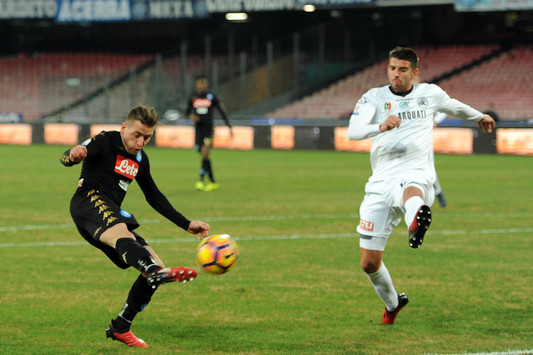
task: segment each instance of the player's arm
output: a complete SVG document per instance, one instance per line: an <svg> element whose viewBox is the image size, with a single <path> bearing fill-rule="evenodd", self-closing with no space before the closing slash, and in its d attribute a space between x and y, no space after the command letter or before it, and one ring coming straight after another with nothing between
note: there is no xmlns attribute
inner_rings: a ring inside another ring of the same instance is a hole
<svg viewBox="0 0 533 355"><path fill-rule="evenodd" d="M193 105L193 99L192 97L188 99L187 107L185 112L185 116L187 119L191 119L191 120L196 123L199 122L200 118L197 114L193 113L194 108Z"/></svg>
<svg viewBox="0 0 533 355"><path fill-rule="evenodd" d="M374 123L374 117L376 113L376 107L373 103L369 101L368 97L365 94L357 103L351 116L348 128L348 138L351 140L362 140L376 135L386 130L392 129L393 122L382 128L382 124Z"/></svg>
<svg viewBox="0 0 533 355"><path fill-rule="evenodd" d="M85 146L81 145L76 145L76 146L64 152L60 159L61 163L65 166L72 166L79 163L84 160L87 156L87 149Z"/></svg>
<svg viewBox="0 0 533 355"><path fill-rule="evenodd" d="M179 227L192 234L198 236L198 238L207 237L209 229L209 225L207 223L199 221L190 221L173 207L164 194L159 190L150 174L148 169L144 174L139 174L136 179L144 194L147 201L152 208Z"/></svg>
<svg viewBox="0 0 533 355"><path fill-rule="evenodd" d="M225 122L226 126L229 127L231 136L233 136L232 127L232 126L225 108L223 104L216 98L215 101L215 106L217 109L220 115Z"/></svg>
<svg viewBox="0 0 533 355"><path fill-rule="evenodd" d="M489 115L485 114L458 100L449 97L449 95L441 89L442 92L439 98L441 109L438 110L444 112L451 116L458 117L465 120L471 120L476 121L478 126L486 133L492 132L495 127L495 122L493 118Z"/></svg>

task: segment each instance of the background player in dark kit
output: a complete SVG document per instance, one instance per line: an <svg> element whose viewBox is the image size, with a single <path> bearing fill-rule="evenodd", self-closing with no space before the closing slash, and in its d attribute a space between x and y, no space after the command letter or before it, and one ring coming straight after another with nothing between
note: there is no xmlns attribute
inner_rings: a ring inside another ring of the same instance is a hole
<svg viewBox="0 0 533 355"><path fill-rule="evenodd" d="M172 281L187 282L193 280L197 275L196 270L185 267L177 267L167 268L154 251L140 235L134 231L139 225L132 215L120 207L123 201L130 183L135 179L143 192L148 203L157 211L181 228L201 238L207 236L209 228L207 223L199 221L190 221L175 209L157 187L150 173L149 159L143 149L153 135L159 118L153 108L143 105L139 105L131 109L119 132L115 131L104 132L65 152L61 158L62 165L69 166L83 162L79 183L70 205L71 215L80 233L90 244L103 251L118 267L125 269L132 266L142 272L131 287L124 307L106 330L107 336L133 347L147 347L146 343L131 332L130 327L135 316L147 306L159 285Z"/></svg>
<svg viewBox="0 0 533 355"><path fill-rule="evenodd" d="M214 134L214 122L213 113L216 108L230 130L232 136L231 125L222 104L214 93L208 91L208 80L206 76L198 76L195 81L196 93L189 98L185 116L195 122L195 148L201 155L202 161L199 180L195 185L195 189L203 191L211 191L219 188L219 184L215 180L212 166L209 154L213 144ZM209 177L209 183L204 183L205 175Z"/></svg>

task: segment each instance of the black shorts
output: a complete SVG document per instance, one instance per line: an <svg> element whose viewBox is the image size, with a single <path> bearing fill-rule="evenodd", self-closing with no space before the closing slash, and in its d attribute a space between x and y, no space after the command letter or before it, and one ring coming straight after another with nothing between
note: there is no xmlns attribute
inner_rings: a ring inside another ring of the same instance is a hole
<svg viewBox="0 0 533 355"><path fill-rule="evenodd" d="M211 148L213 144L214 136L214 126L209 125L211 126L196 126L195 133L195 148L199 153L201 150L202 146L207 146L205 147Z"/></svg>
<svg viewBox="0 0 533 355"><path fill-rule="evenodd" d="M120 223L125 223L140 244L144 246L148 245L146 241L138 234L132 230L140 226L132 214L122 209L116 204L105 194L95 189L87 188L79 188L71 199L70 208L70 212L74 222L79 232L86 241L106 254L109 259L115 263L120 268L125 269L129 267L119 256L115 249L99 241L101 234L113 226Z"/></svg>

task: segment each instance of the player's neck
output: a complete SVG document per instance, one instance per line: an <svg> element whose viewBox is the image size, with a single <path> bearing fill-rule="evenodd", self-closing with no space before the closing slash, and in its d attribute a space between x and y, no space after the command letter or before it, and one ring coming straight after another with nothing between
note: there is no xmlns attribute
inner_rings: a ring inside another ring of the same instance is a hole
<svg viewBox="0 0 533 355"><path fill-rule="evenodd" d="M391 87L393 86L389 86L390 91L395 95L396 95L404 97L411 93L414 87L414 85L412 85L408 90L401 92L397 92Z"/></svg>

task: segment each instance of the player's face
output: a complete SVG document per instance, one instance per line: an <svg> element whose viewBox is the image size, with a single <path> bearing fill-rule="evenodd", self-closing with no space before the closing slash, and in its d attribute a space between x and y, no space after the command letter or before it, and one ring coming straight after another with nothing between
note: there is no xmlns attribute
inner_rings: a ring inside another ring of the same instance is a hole
<svg viewBox="0 0 533 355"><path fill-rule="evenodd" d="M134 155L144 148L150 140L153 135L155 127L149 127L140 121L136 120L129 120L126 122L122 123L121 130L121 135L123 144L127 152Z"/></svg>
<svg viewBox="0 0 533 355"><path fill-rule="evenodd" d="M197 92L202 93L207 91L208 85L208 81L205 79L198 79L196 82L196 86Z"/></svg>
<svg viewBox="0 0 533 355"><path fill-rule="evenodd" d="M392 88L395 92L402 93L408 91L412 88L413 82L418 74L418 68L413 69L409 61L396 58L392 57L394 58L390 58L388 67L387 71L389 82Z"/></svg>

